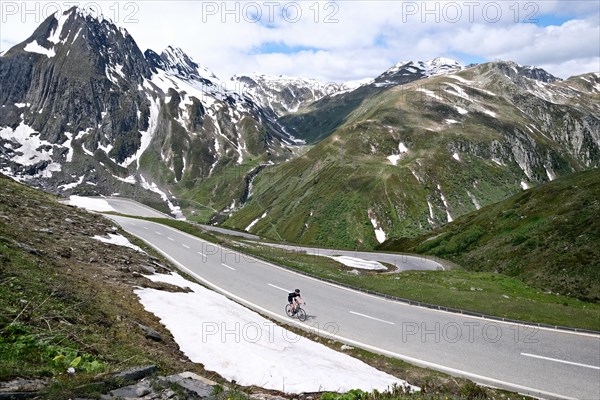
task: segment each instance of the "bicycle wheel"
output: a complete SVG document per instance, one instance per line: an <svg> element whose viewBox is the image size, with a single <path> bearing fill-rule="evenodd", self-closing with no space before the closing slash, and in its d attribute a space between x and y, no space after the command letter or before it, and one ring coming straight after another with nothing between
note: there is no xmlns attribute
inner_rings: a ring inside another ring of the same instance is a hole
<svg viewBox="0 0 600 400"><path fill-rule="evenodd" d="M298 308L296 314L299 320L303 322L304 321L306 320L307 316L305 312L302 308Z"/></svg>
<svg viewBox="0 0 600 400"><path fill-rule="evenodd" d="M285 311L288 316L288 317L292 317L293 315L292 306L291 304L287 304L285 307Z"/></svg>

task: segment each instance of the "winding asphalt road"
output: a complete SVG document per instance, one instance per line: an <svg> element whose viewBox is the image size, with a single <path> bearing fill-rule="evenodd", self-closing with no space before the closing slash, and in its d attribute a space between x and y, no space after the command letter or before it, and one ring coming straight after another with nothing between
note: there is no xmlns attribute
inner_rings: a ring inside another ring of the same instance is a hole
<svg viewBox="0 0 600 400"><path fill-rule="evenodd" d="M419 270L444 270L445 268L442 264L430 258L410 255L357 251L342 250L318 248L284 244L278 244L261 242L262 245L270 246L292 252L301 252L309 255L318 256L343 256L387 263L396 266L396 271Z"/></svg>
<svg viewBox="0 0 600 400"><path fill-rule="evenodd" d="M246 256L159 224L117 216L110 216L126 230L144 240L197 279L229 297L271 317L290 323L301 324L284 316L283 310L288 292L300 287L307 303L306 310L309 316L303 326L330 337L383 354L456 375L466 377L480 383L545 398L582 399L591 400L600 399L600 335L545 329L483 319L422 308L361 293L319 281Z"/></svg>

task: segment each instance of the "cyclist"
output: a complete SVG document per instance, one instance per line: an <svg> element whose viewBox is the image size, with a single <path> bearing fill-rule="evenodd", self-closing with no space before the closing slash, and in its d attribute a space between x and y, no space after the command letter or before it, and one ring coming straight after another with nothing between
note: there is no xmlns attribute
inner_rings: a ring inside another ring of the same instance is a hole
<svg viewBox="0 0 600 400"><path fill-rule="evenodd" d="M291 314L293 315L295 314L297 309L300 302L304 300L302 298L300 295L300 289L295 289L295 291L291 293L289 293L288 297L288 301L292 306L293 313Z"/></svg>

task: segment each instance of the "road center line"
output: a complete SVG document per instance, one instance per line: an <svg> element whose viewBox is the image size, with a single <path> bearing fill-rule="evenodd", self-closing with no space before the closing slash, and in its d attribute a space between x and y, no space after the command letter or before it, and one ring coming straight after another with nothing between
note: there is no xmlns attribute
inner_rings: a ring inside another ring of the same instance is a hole
<svg viewBox="0 0 600 400"><path fill-rule="evenodd" d="M188 249L190 249L190 247L188 245L184 244L182 244L182 246Z"/></svg>
<svg viewBox="0 0 600 400"><path fill-rule="evenodd" d="M222 263L221 265L231 270L235 271L236 269L226 264Z"/></svg>
<svg viewBox="0 0 600 400"><path fill-rule="evenodd" d="M170 237L167 238L171 241L174 241L174 239Z"/></svg>
<svg viewBox="0 0 600 400"><path fill-rule="evenodd" d="M348 311L352 314L364 317L370 319L385 323L392 325L395 325L395 323L388 321L380 319L370 316L352 311Z"/></svg>
<svg viewBox="0 0 600 400"><path fill-rule="evenodd" d="M149 228L145 226L143 228L147 230L149 230Z"/></svg>
<svg viewBox="0 0 600 400"><path fill-rule="evenodd" d="M268 285L279 290L283 291L287 293L289 293L289 290L285 289L269 283Z"/></svg>
<svg viewBox="0 0 600 400"><path fill-rule="evenodd" d="M161 233L157 231L155 231L156 234L162 236L162 233Z"/></svg>
<svg viewBox="0 0 600 400"><path fill-rule="evenodd" d="M198 252L198 254L205 258L207 257L204 253L200 252Z"/></svg>
<svg viewBox="0 0 600 400"><path fill-rule="evenodd" d="M528 353L521 353L522 356L524 356L536 358L551 361L567 364L577 366L593 369L598 370L600 370L600 367L591 365L573 362L542 356L532 354Z"/></svg>

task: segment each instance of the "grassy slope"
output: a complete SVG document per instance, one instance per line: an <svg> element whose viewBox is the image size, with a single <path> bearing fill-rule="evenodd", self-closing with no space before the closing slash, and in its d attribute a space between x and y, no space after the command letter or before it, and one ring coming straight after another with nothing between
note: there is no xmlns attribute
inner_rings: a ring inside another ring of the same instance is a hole
<svg viewBox="0 0 600 400"><path fill-rule="evenodd" d="M202 223L207 223L217 210L220 210L231 205L233 200L238 206L246 185L245 178L251 170L259 166L263 160L260 157L255 159L245 160L243 164L221 168L217 173L205 178L195 181L186 176L185 179L175 190L178 197L180 206L190 220Z"/></svg>
<svg viewBox="0 0 600 400"><path fill-rule="evenodd" d="M280 118L281 123L308 143L316 143L322 140L328 136L344 123L353 111L367 98L380 91L372 86L362 86L354 91L331 97L327 96L315 102L304 109L296 113L286 115Z"/></svg>
<svg viewBox="0 0 600 400"><path fill-rule="evenodd" d="M492 271L519 278L532 286L593 302L600 302L600 218L600 170L591 170L559 178L555 181L530 189L501 202L464 216L457 220L428 234L414 238L400 238L392 239L381 245L379 249L389 251L405 251L438 256L449 259L472 271Z"/></svg>
<svg viewBox="0 0 600 400"><path fill-rule="evenodd" d="M266 211L267 215L253 227L252 232L268 237L300 243L349 248L370 249L377 245L368 210L372 213L388 236L415 236L448 222L442 194L448 203L448 210L454 218L475 210L471 195L482 205L492 204L520 191L520 182L528 180L509 154L504 166L492 161L491 147L508 137L527 146L526 140L513 134L516 128L523 132L530 121L519 110L503 97L489 95L472 89L470 95L474 101L459 99L445 91L447 81L460 82L443 77L436 78L391 89L366 99L349 115L345 124L302 156L283 164L265 169L255 180L252 200L224 224L229 227L244 229ZM582 167L556 144L539 133L532 133L536 152L557 161L552 167L558 175ZM454 106L434 101L419 90L423 88L436 92L464 108L473 107L468 115L461 115ZM410 149L395 166L386 157L398 153L398 141L403 143ZM532 171L540 180L547 179L545 170L539 165ZM500 116L495 118L476 109L481 105ZM466 71L461 75L467 79L474 79L476 72ZM453 119L461 123L448 125L446 119ZM458 153L460 162L451 157L454 152ZM481 74L492 73L482 66ZM433 219L430 214L428 202L432 207ZM503 89L493 86L498 93Z"/></svg>
<svg viewBox="0 0 600 400"><path fill-rule="evenodd" d="M26 187L0 175L0 382L17 377L36 377L51 378L53 383L45 398L94 397L111 386L93 381L110 382L105 374L135 366L157 364L161 373L181 372L187 370L204 373L202 366L189 361L157 318L144 310L133 291L135 287L158 287L141 276L148 266L165 271L156 264L157 259L125 247L101 243L92 237L118 231L113 223L103 217L57 203L55 197ZM163 340L156 342L144 336L138 324L150 327L162 334ZM71 363L76 363L77 374L71 376L64 373ZM162 289L177 290L161 284Z"/></svg>

